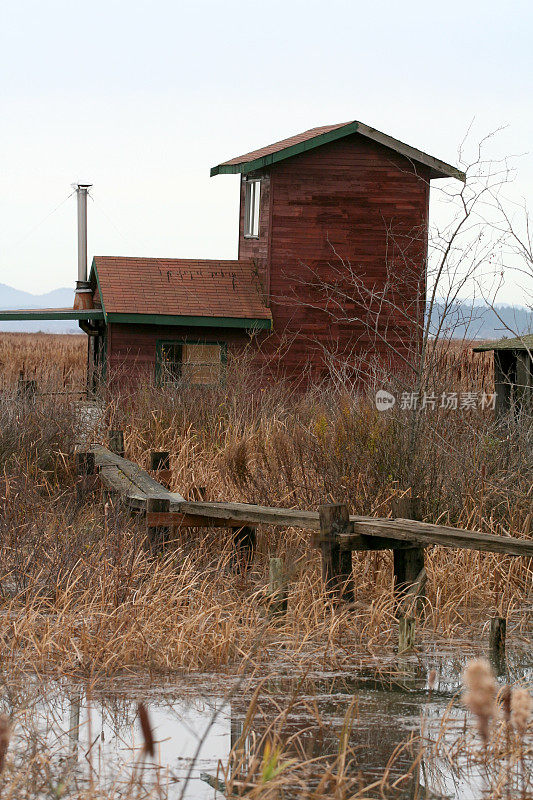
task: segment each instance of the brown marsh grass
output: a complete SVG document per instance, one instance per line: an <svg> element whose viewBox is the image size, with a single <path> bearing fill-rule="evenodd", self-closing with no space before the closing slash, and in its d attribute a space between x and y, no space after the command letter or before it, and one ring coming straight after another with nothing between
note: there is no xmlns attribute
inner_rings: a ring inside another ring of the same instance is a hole
<svg viewBox="0 0 533 800"><path fill-rule="evenodd" d="M0 511L0 656L8 664L69 673L112 674L125 669L146 669L152 672L212 670L265 670L274 658L280 669L313 668L350 669L379 653L394 654L397 635L391 555L388 551L353 554L356 595L353 609L333 608L324 601L318 552L309 548L307 535L299 530L259 529L256 560L248 571L236 575L232 566L232 543L227 531L182 531L166 554L155 558L146 551L142 521L129 518L109 503L104 510L98 496L78 499L72 461L81 412L68 395L39 395L29 401L17 398L15 385L5 390L0 405L1 506ZM164 449L172 453L172 484L185 496L201 485L211 500L235 500L311 509L330 501L347 501L354 513L389 516L393 498L412 489L415 475L405 473L408 438L402 413L380 415L372 405L342 391L315 387L297 397L281 384L257 393L243 364L234 364L227 387L198 391L142 386L134 393L103 397L97 405L100 422L93 437L106 443L108 428L123 428L129 458L146 465L150 449ZM531 536L533 471L528 424L496 426L488 413L456 414L438 411L425 416L416 462L420 515L427 520L515 536ZM531 620L521 611L531 598L532 565L523 559L474 552L427 548L427 608L418 623L418 643L486 637L489 617L496 613L509 617L509 638L531 636ZM47 386L64 386L64 375L82 374L82 343L54 339L58 346L52 371L48 339L41 350ZM283 557L289 574L289 611L282 619L268 615L266 593L269 556ZM450 374L442 378L468 385L463 363L477 363L475 355L454 353ZM25 350L19 342L10 367L13 378L35 348L35 337L28 335ZM489 378L485 368L477 370L479 386Z"/></svg>
<svg viewBox="0 0 533 800"><path fill-rule="evenodd" d="M42 391L50 391L81 390L85 385L85 365L87 345L87 337L83 334L12 333L0 332L0 387L5 388L14 387L21 373L26 380L37 380Z"/></svg>

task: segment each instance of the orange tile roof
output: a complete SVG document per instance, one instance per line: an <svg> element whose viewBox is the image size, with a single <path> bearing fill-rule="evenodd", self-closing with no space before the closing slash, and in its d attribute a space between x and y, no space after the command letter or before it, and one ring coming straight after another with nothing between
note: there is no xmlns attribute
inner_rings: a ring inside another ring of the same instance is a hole
<svg viewBox="0 0 533 800"><path fill-rule="evenodd" d="M252 261L191 260L120 257L101 257L94 257L93 267L96 271L106 313L142 314L253 319L271 319L271 312L264 304Z"/></svg>

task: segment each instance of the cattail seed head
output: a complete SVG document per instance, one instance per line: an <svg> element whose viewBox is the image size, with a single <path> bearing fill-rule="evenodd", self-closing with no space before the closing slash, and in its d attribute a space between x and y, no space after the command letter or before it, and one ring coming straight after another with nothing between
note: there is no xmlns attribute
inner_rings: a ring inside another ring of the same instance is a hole
<svg viewBox="0 0 533 800"><path fill-rule="evenodd" d="M5 759L10 741L11 727L9 717L3 714L0 714L0 774L3 770L5 765Z"/></svg>
<svg viewBox="0 0 533 800"><path fill-rule="evenodd" d="M477 659L468 663L463 673L463 682L465 689L463 696L463 702L476 717L480 735L485 745L488 741L490 720L495 716L496 709L495 702L497 691L497 685L489 662L485 659Z"/></svg>
<svg viewBox="0 0 533 800"><path fill-rule="evenodd" d="M510 721L511 715L511 689L509 685L505 685L501 691L502 709L504 718L507 725Z"/></svg>
<svg viewBox="0 0 533 800"><path fill-rule="evenodd" d="M531 715L533 705L533 701L529 691L525 688L515 688L512 693L511 700L511 722L519 734L524 734L527 728Z"/></svg>
<svg viewBox="0 0 533 800"><path fill-rule="evenodd" d="M153 759L155 751L153 734L148 712L144 704L141 702L138 706L138 711L141 728L144 740L144 752L151 756Z"/></svg>

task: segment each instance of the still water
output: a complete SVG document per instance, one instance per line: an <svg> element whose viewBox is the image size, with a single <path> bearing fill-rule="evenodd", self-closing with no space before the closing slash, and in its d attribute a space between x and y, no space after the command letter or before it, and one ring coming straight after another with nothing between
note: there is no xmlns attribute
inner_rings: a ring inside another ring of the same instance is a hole
<svg viewBox="0 0 533 800"><path fill-rule="evenodd" d="M141 679L123 679L92 685L63 681L40 681L33 677L16 686L3 683L2 708L13 716L14 730L10 753L24 772L33 797L76 797L78 792L92 784L113 797L142 797L184 798L199 800L224 796L205 782L205 775L216 776L220 764L226 764L232 747L239 741L244 751L257 741L283 708L292 702L279 727L288 752L306 760L337 754L348 708L353 710L349 739L360 780L368 783L381 776L393 753L397 754L391 768L391 780L405 773L413 762L413 752L407 746L411 735L431 737L439 729L442 716L448 710L450 721L445 735L451 739L465 728L465 714L458 699L463 658L450 654L367 664L354 674L316 673L297 679L285 674L264 680L238 680L229 676L200 676L156 684ZM427 758L423 759L408 785L400 785L395 796L469 800L482 796L484 783L475 768L463 774L445 759ZM532 654L524 650L509 655L502 681L532 680ZM139 700L147 706L156 741L155 758L141 759L143 740L138 718ZM255 711L243 734L248 708L256 686L261 685ZM438 670L434 690L428 692L428 674L431 668Z"/></svg>

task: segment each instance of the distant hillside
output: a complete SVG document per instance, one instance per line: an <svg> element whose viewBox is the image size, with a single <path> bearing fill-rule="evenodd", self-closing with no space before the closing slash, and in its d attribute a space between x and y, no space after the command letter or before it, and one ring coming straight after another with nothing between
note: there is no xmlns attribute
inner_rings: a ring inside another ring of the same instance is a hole
<svg viewBox="0 0 533 800"><path fill-rule="evenodd" d="M44 294L36 295L13 288L5 284L0 284L0 309L51 308L67 308L72 307L74 295L73 289L65 288L60 288ZM18 321L0 322L0 331L31 332L39 331L53 333L79 333L79 327L75 321L43 321Z"/></svg>
<svg viewBox="0 0 533 800"><path fill-rule="evenodd" d="M486 306L475 305L465 302L453 304L447 312L442 331L443 336L461 339L496 339L529 333L533 333L533 312L526 307L497 304L493 309ZM432 322L432 333L436 330L443 313L443 308L440 304L433 309Z"/></svg>
<svg viewBox="0 0 533 800"><path fill-rule="evenodd" d="M496 305L494 310L485 306L473 306L467 302L453 304L448 312L442 335L462 339L495 339L513 335L533 332L533 312L522 306L514 306L503 304ZM36 295L13 288L5 284L0 284L0 309L72 307L75 290L68 288L60 288L44 294ZM24 321L0 322L0 331L16 331L62 333L76 333L80 331L75 321ZM431 328L435 330L443 312L443 305L435 305Z"/></svg>

